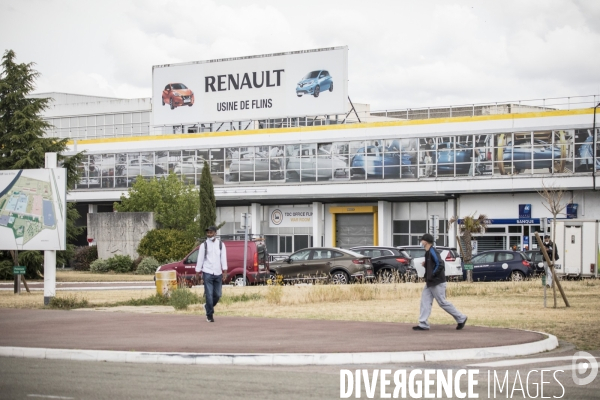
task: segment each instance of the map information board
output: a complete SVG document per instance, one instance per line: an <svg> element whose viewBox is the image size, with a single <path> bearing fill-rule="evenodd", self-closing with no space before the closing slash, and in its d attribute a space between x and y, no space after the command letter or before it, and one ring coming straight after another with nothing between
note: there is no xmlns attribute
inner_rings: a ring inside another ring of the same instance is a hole
<svg viewBox="0 0 600 400"><path fill-rule="evenodd" d="M53 169L17 170L0 170L0 250L66 250L66 170L62 168Z"/></svg>

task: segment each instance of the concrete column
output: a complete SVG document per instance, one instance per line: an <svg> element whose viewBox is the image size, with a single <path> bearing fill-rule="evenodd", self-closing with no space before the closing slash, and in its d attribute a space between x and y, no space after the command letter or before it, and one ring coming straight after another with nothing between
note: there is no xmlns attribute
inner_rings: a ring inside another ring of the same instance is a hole
<svg viewBox="0 0 600 400"><path fill-rule="evenodd" d="M258 203L251 203L250 209L252 233L256 235L261 235L261 223L263 218L262 213L262 205Z"/></svg>
<svg viewBox="0 0 600 400"><path fill-rule="evenodd" d="M44 305L48 305L51 299L55 297L56 287L56 251L44 251ZM45 153L45 168L50 169L57 168L57 153Z"/></svg>
<svg viewBox="0 0 600 400"><path fill-rule="evenodd" d="M378 245L383 246L392 246L393 242L392 237L392 222L393 218L392 213L392 204L387 201L378 201L378 237L379 241Z"/></svg>
<svg viewBox="0 0 600 400"><path fill-rule="evenodd" d="M456 237L458 233L457 227L459 222L455 222L449 226L448 233L448 247L455 247L458 249L457 244ZM448 199L447 204L446 219L449 220L453 217L460 218L458 212L457 201L454 199Z"/></svg>
<svg viewBox="0 0 600 400"><path fill-rule="evenodd" d="M312 205L313 212L312 219L313 226L312 230L313 240L313 246L317 247L321 247L321 237L324 233L323 226L324 226L323 219L323 204L320 202L313 202Z"/></svg>

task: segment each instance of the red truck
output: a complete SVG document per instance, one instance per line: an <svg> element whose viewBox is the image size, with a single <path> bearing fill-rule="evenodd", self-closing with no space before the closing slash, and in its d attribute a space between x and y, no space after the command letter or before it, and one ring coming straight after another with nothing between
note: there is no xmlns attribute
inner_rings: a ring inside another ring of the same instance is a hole
<svg viewBox="0 0 600 400"><path fill-rule="evenodd" d="M263 240L253 240L248 242L246 270L246 285L264 283L269 279L269 258L266 246ZM226 248L227 253L228 275L224 282L226 285L232 282L236 285L243 285L243 277L244 241L236 240L222 240L223 244ZM176 262L160 266L156 272L163 271L176 270L179 282L185 280L188 286L201 283L196 278L196 274L195 269L197 262L199 247L196 247L193 251L188 254L183 260Z"/></svg>

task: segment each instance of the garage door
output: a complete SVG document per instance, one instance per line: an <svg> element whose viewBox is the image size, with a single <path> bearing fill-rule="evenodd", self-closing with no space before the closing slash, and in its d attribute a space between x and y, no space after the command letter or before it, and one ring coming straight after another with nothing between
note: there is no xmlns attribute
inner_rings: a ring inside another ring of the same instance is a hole
<svg viewBox="0 0 600 400"><path fill-rule="evenodd" d="M349 248L356 246L369 246L374 244L373 241L373 214L370 213L366 214L336 214L336 247Z"/></svg>

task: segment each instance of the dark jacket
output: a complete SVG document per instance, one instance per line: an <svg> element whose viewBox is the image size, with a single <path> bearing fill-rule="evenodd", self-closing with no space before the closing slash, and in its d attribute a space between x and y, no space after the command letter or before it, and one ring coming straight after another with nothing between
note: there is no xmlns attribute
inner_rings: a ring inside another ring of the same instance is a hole
<svg viewBox="0 0 600 400"><path fill-rule="evenodd" d="M555 261L559 260L558 251L558 249L555 243L551 241L550 240L549 244L544 243L544 245L548 254L550 260ZM554 260L553 257L553 248L554 250Z"/></svg>
<svg viewBox="0 0 600 400"><path fill-rule="evenodd" d="M433 246L425 253L425 278L427 287L432 287L445 282L446 281L445 276L444 266L440 262L440 256L437 252Z"/></svg>

